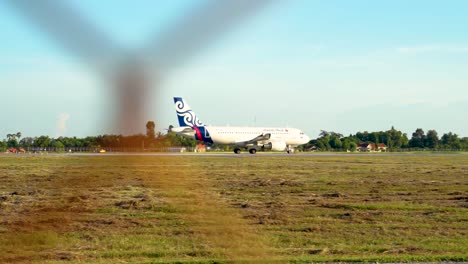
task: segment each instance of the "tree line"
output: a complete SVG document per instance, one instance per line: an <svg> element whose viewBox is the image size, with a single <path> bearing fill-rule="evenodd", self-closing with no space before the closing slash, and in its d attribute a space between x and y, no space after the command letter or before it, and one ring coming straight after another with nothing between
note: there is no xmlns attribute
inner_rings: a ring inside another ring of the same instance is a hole
<svg viewBox="0 0 468 264"><path fill-rule="evenodd" d="M149 120L146 125L146 134L139 134L126 136L120 135L106 135L90 136L82 138L72 137L62 137L52 138L48 136L30 137L22 137L21 132L14 133L6 135L6 139L0 141L0 151L3 152L11 148L18 149L23 149L26 151L65 151L69 150L76 151L93 151L101 149L116 150L140 150L155 151L172 147L187 147L192 148L197 145L197 141L183 137L171 132L171 125L166 134L155 131L155 123ZM382 143L386 146L388 151L423 150L468 150L468 137L461 138L457 134L450 132L444 133L440 138L436 130L428 130L426 134L423 129L419 128L414 131L409 139L407 134L392 127L390 130L384 131L370 132L366 131L344 136L340 133L322 130L318 137L303 145L298 148L303 151L314 149L320 151L355 151L360 143L372 143L377 144ZM217 149L230 150L230 146L213 146Z"/></svg>
<svg viewBox="0 0 468 264"><path fill-rule="evenodd" d="M128 135L130 136L108 134L95 136L90 136L82 138L74 137L62 137L52 138L48 136L30 137L21 138L21 132L11 134L7 134L7 138L0 142L0 151L3 152L9 149L23 149L26 151L66 151L70 150L77 151L95 151L100 149L119 150L155 150L177 146L188 147L195 147L198 141L185 138L170 132L166 134L155 131L155 123L149 120L146 125L146 134Z"/></svg>
<svg viewBox="0 0 468 264"><path fill-rule="evenodd" d="M373 143L377 145L380 143L385 144L388 151L423 150L468 150L468 137L460 138L457 134L450 132L444 133L440 138L436 130L428 130L426 134L422 128L417 128L409 138L407 134L392 127L391 130L371 132L366 131L348 135L346 137L339 133L322 130L317 139L314 139L300 148L304 150L313 149L324 151L347 151L345 150L355 151L360 143Z"/></svg>

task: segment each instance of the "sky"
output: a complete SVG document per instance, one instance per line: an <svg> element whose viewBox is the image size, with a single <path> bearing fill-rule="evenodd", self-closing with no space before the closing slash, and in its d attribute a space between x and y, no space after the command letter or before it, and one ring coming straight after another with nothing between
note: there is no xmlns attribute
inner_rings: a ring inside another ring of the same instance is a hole
<svg viewBox="0 0 468 264"><path fill-rule="evenodd" d="M236 27L199 48L194 55L164 74L146 97L147 108L145 118L156 122L158 130L162 131L170 125L178 125L172 97L177 96L184 98L204 123L211 125L293 127L301 129L314 139L322 130L339 132L345 135L359 131L383 131L394 127L410 135L417 128L438 130L439 135L450 131L468 137L468 35L465 30L468 23L468 1L393 0L389 1L356 0L342 1L290 0L273 2L253 16L239 22ZM25 136L84 136L110 133L115 106L111 83L96 65L91 65L63 47L6 1L0 1L0 25L2 36L0 43L0 139L19 130ZM202 0L158 1L64 0L92 25L104 32L120 47L129 51L138 51L158 41L158 36L200 4ZM151 75L160 74L156 69L151 69Z"/></svg>

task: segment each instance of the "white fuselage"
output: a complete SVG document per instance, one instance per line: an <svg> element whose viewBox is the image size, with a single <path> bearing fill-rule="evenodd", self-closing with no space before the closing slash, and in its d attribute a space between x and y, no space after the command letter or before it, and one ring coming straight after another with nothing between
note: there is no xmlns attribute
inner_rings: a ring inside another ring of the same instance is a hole
<svg viewBox="0 0 468 264"><path fill-rule="evenodd" d="M295 146L307 143L309 139L303 132L297 129L293 128L277 128L255 127L207 127L208 130L214 143L223 144L236 144L247 141L259 135L264 134L271 134L269 141L280 141L284 142L288 145Z"/></svg>
<svg viewBox="0 0 468 264"><path fill-rule="evenodd" d="M245 146L247 142L260 135L271 134L270 139L262 141L266 142L279 142L284 143L289 146L297 146L309 142L310 138L305 133L298 129L294 128L282 128L260 127L239 127L217 126L205 126L207 132L204 136L211 139L215 144L227 144ZM174 132L187 137L196 139L194 131L187 130L183 132L178 132L176 127Z"/></svg>

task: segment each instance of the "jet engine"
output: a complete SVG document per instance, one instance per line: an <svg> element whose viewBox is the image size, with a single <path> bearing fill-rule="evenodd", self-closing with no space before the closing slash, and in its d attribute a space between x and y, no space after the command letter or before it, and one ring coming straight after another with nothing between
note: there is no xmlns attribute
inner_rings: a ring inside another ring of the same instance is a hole
<svg viewBox="0 0 468 264"><path fill-rule="evenodd" d="M273 141L275 142L270 142L266 144L263 145L262 149L265 150L282 151L286 150L286 143L283 141Z"/></svg>

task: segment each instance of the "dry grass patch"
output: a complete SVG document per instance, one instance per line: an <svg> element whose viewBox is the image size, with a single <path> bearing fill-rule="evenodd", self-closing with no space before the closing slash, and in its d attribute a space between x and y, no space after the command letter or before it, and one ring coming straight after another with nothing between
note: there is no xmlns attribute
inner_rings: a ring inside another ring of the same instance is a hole
<svg viewBox="0 0 468 264"><path fill-rule="evenodd" d="M180 157L106 156L0 157L0 253L0 262L98 263L121 262L139 263L178 262L251 262L380 261L417 261L468 260L468 188L468 155L408 155L386 156L381 155L307 156L218 156L201 155Z"/></svg>

